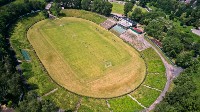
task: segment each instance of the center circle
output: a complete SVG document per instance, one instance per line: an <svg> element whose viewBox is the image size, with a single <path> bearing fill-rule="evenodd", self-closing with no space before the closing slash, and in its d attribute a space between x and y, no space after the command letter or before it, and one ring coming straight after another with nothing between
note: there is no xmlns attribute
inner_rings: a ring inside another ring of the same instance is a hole
<svg viewBox="0 0 200 112"><path fill-rule="evenodd" d="M110 98L120 96L130 92L137 88L143 81L145 77L146 72L146 68L145 63L138 52L119 38L110 32L104 29L98 25L90 21L84 19L72 17L64 17L60 19L50 20L46 19L39 22L34 25L29 29L27 33L27 37L29 41L33 47L37 55L52 79L58 84L68 90L74 93L85 96L99 98Z"/></svg>

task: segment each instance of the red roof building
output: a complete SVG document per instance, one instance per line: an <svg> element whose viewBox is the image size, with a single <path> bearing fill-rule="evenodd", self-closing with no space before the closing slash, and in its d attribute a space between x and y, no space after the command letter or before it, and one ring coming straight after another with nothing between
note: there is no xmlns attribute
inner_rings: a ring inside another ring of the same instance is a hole
<svg viewBox="0 0 200 112"><path fill-rule="evenodd" d="M142 30L135 28L133 28L134 30L140 34L144 33L143 32Z"/></svg>

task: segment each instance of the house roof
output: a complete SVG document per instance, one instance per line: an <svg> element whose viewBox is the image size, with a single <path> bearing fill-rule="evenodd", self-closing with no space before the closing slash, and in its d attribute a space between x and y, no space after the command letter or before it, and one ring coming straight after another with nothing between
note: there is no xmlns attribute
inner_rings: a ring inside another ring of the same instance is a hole
<svg viewBox="0 0 200 112"><path fill-rule="evenodd" d="M123 17L122 19L131 23L134 25L138 25L136 24L138 23L126 17Z"/></svg>
<svg viewBox="0 0 200 112"><path fill-rule="evenodd" d="M140 30L141 29L133 28L136 32L140 33L144 32Z"/></svg>

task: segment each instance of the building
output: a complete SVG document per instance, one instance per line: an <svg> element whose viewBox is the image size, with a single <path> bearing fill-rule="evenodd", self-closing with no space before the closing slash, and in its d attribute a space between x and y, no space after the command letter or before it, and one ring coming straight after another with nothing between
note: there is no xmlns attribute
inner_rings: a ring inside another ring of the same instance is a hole
<svg viewBox="0 0 200 112"><path fill-rule="evenodd" d="M121 18L121 20L117 23L121 26L122 26L127 29L130 27L136 27L137 26L137 22L131 20L128 18L125 17Z"/></svg>
<svg viewBox="0 0 200 112"><path fill-rule="evenodd" d="M46 10L50 10L50 9L52 5L51 3L48 3L45 8Z"/></svg>
<svg viewBox="0 0 200 112"><path fill-rule="evenodd" d="M131 30L138 34L142 34L143 32L143 31L139 29L134 27L130 27Z"/></svg>

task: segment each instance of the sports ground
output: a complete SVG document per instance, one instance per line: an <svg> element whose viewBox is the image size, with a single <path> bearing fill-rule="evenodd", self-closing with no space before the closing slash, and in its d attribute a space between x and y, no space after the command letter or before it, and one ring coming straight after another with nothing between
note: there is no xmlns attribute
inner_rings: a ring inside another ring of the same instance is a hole
<svg viewBox="0 0 200 112"><path fill-rule="evenodd" d="M125 112L140 111L145 109L149 107L158 97L165 86L166 80L165 72L165 68L160 58L156 52L151 48L141 51L135 52L135 49L121 40L119 37L113 36L113 34L106 30L103 29L98 25L106 20L106 18L100 15L82 10L69 9L65 10L62 10L61 14L62 13L67 17L73 17L80 18L85 22L78 23L81 24L87 22L87 26L81 29L86 31L86 28L89 32L94 31L96 40L96 34L103 39L108 38L106 41L110 43L108 45L113 47L120 48L115 51L122 51L126 54L123 55L126 56L132 52L137 55L142 55L146 64L146 76L144 82L136 89L132 92L127 95L123 95L119 97L114 98L102 99L91 98L78 95L66 90L66 88L58 82L51 76L50 72L47 67L53 66L54 70L59 64L57 63L46 66L42 66L41 60L40 56L38 60L39 53L43 53L43 57L47 57L48 53L52 53L53 49L49 49L50 46L41 42L44 41L45 37L50 41L54 41L51 36L46 37L45 35L57 35L58 33L64 35L64 33L60 31L56 33L56 29L65 29L65 31L69 27L65 26L66 21L61 19L51 20L44 20L44 17L42 13L34 14L23 18L16 22L16 23L13 27L13 32L10 38L12 46L16 52L17 59L24 60L20 50L25 49L29 53L31 60L30 62L22 61L21 68L24 70L23 75L27 80L27 82L34 86L34 90L41 96L41 99L45 99L53 101L57 105L62 109L71 111L75 111L78 104L81 104L77 111L82 112L111 112L109 111L118 112ZM40 37L35 44L41 47L36 49L32 43L26 37L32 33L30 32L35 33L31 35L35 38ZM63 62L59 61L60 63L69 64L64 58L66 58L59 49L61 49L61 46L56 46L56 43L51 44L56 48L56 51L63 57ZM108 65L108 69L117 66L123 66L119 58L118 64L113 64L109 67L110 63L104 63L104 65ZM62 37L57 36L56 41L54 42L59 42L67 44L66 39ZM36 24L40 24L41 28L37 30L33 31ZM115 39L116 42L109 42L109 38L110 39ZM82 34L79 38L83 41ZM75 30L71 26L70 31ZM86 48L85 43L81 47ZM138 102L132 99L133 96ZM103 34L99 33L99 31L103 31ZM124 90L120 94L126 93ZM69 52L75 53L75 50ZM62 20L62 24L58 23ZM63 77L59 77L61 81ZM49 24L42 24L43 22ZM139 101L142 105L138 104ZM95 28L98 28L98 32ZM40 36L42 32L43 36ZM130 50L126 49L130 47ZM111 50L108 47L107 50ZM130 60L133 58L129 58L129 62ZM75 42L72 44L76 45ZM48 50L45 49L47 46ZM27 28L29 30L27 33ZM95 53L98 54L96 50ZM117 54L113 52L109 51L115 54ZM97 93L102 95L102 93ZM90 21L95 23L88 22ZM44 30L48 29L49 31ZM70 34L72 36L69 32L66 33ZM115 45L111 45L114 43ZM57 82L58 84L54 83ZM89 78L92 79L92 77Z"/></svg>
<svg viewBox="0 0 200 112"><path fill-rule="evenodd" d="M35 24L35 25L30 28L27 34L29 40L36 52L42 63L47 70L52 79L60 85L68 90L80 95L98 98L108 98L120 96L124 94L129 93L138 87L143 81L145 77L146 73L146 69L144 61L140 56L140 54L134 49L125 43L113 34L102 28L98 25L90 21L84 19L72 17L66 17L61 19L51 20L44 20Z"/></svg>

